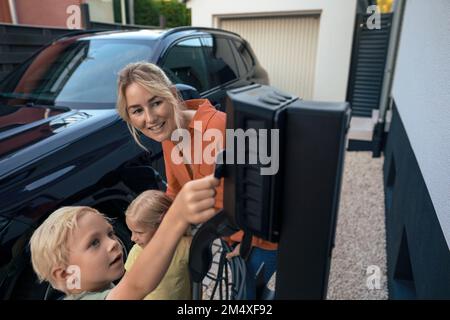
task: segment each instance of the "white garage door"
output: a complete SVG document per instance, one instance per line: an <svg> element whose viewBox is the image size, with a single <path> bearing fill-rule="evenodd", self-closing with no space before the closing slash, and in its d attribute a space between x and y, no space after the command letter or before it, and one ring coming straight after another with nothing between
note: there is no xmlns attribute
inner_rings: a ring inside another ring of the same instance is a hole
<svg viewBox="0 0 450 320"><path fill-rule="evenodd" d="M312 99L313 95L314 78L316 59L317 45L319 26L319 15L305 15L301 16L257 17L225 18L219 19L219 27L223 29L235 32L239 34L248 41L255 52L261 64L268 72L271 85L283 90L300 96L305 99Z"/></svg>

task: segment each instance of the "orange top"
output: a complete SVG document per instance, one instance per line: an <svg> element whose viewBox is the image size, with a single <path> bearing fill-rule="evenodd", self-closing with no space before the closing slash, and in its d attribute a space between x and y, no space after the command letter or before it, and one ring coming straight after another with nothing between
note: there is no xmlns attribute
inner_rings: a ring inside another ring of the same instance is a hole
<svg viewBox="0 0 450 320"><path fill-rule="evenodd" d="M198 137L197 143L201 142L201 147L202 153L212 142L211 140L203 141L203 135L207 129L217 129L221 132L222 140L214 143L220 143L225 149L225 142L226 114L215 109L207 99L194 99L185 101L185 105L188 109L197 110L188 127L191 139L191 165L183 163L177 164L172 161L171 156L175 144L170 140L163 141L162 145L164 157L166 175L168 186L166 194L173 199L181 189L184 184L192 180L195 180L214 173L215 163L210 164L206 163L202 157L201 163L195 163L194 151L195 147L195 137ZM277 244L266 241L253 236L252 245L265 249L272 250L277 249ZM216 189L217 193L216 198L215 208L219 209L223 209L223 180L222 178L220 184ZM239 231L230 237L231 240L239 242L242 240L243 232ZM214 147L212 149L211 155L215 157Z"/></svg>

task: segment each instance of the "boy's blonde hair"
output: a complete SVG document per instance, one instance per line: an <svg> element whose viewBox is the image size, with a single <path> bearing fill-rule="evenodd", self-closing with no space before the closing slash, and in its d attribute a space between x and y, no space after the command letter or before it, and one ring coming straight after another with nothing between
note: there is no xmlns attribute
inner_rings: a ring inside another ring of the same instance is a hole
<svg viewBox="0 0 450 320"><path fill-rule="evenodd" d="M152 93L166 100L172 106L175 118L175 123L178 128L182 128L182 112L185 108L179 95L174 96L171 90L173 84L161 68L154 64L146 62L135 62L127 65L120 71L118 81L118 98L116 106L116 109L121 118L125 121L136 143L145 150L147 150L142 144L138 136L137 129L131 125L130 118L127 109L126 90L131 84L135 83Z"/></svg>
<svg viewBox="0 0 450 320"><path fill-rule="evenodd" d="M134 199L129 206L126 211L125 215L130 218L131 218L137 222L142 223L149 227L154 229L158 228L165 214L168 210L172 203L172 199L163 192L158 190L147 190Z"/></svg>
<svg viewBox="0 0 450 320"><path fill-rule="evenodd" d="M77 221L84 213L91 212L106 217L95 209L83 206L74 206L72 207L63 207L55 211L35 230L30 240L31 258L33 268L37 275L40 282L47 281L56 289L66 292L65 288L58 285L53 277L52 273L52 269L59 266L64 268L68 267L68 261L70 248L68 248L67 243L69 235L74 231L77 226Z"/></svg>

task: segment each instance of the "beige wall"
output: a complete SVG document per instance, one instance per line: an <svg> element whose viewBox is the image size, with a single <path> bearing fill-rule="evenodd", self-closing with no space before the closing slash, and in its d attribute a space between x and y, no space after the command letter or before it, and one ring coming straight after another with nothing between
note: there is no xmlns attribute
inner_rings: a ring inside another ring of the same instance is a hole
<svg viewBox="0 0 450 320"><path fill-rule="evenodd" d="M285 0L281 1L267 0L189 0L188 5L192 10L192 26L217 27L221 18L241 16L269 16L293 14L319 13L320 21L317 43L316 65L314 71L314 86L312 98L316 100L331 101L345 101L350 63L354 24L356 13L356 0ZM284 57L276 57L281 60Z"/></svg>
<svg viewBox="0 0 450 320"><path fill-rule="evenodd" d="M91 21L110 23L114 23L114 19L113 2L112 0L88 0L86 1L89 5L89 12Z"/></svg>
<svg viewBox="0 0 450 320"><path fill-rule="evenodd" d="M260 17L221 19L219 24L220 28L238 33L250 43L257 56L259 61L269 74L270 84L279 89L309 100L313 98L314 92L314 81L317 51L317 45L320 16L316 15L297 15L274 17Z"/></svg>

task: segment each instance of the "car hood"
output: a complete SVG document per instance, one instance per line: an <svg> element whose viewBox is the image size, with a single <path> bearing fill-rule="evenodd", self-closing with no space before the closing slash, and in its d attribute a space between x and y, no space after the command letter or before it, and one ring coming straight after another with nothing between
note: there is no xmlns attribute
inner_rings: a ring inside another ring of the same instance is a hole
<svg viewBox="0 0 450 320"><path fill-rule="evenodd" d="M76 110L67 108L61 109L53 107L34 107L26 106L18 107L14 106L0 105L0 177L17 169L34 159L39 158L50 152L101 128L103 126L109 125L120 119L114 109L98 110Z"/></svg>

